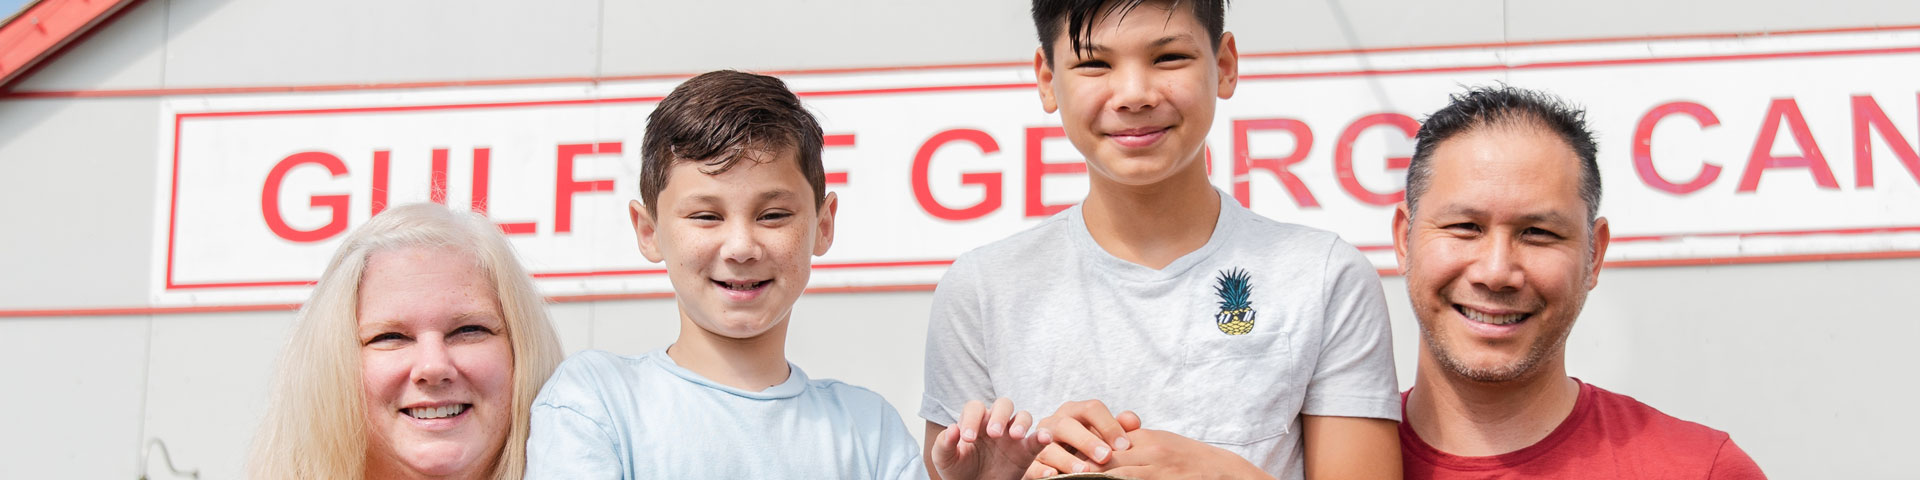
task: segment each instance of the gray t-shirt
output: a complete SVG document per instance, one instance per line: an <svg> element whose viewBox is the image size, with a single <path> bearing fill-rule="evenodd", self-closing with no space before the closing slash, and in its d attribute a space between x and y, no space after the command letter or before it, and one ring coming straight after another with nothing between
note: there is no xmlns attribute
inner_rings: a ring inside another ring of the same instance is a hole
<svg viewBox="0 0 1920 480"><path fill-rule="evenodd" d="M1145 427L1170 431L1232 451L1280 478L1302 478L1299 415L1363 417L1399 420L1400 410L1388 315L1376 270L1359 251L1333 233L1275 221L1255 214L1221 194L1221 213L1208 243L1157 271L1113 256L1094 242L1076 205L1035 227L965 254L953 264L935 291L928 337L922 417L939 425L952 425L966 401L1007 397L1040 419L1070 400L1100 399L1116 413L1129 409L1140 415Z"/></svg>

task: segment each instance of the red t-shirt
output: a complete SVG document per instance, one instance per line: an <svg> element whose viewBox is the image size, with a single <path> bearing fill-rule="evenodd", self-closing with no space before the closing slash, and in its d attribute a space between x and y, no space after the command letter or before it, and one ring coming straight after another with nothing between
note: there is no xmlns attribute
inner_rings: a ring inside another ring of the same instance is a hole
<svg viewBox="0 0 1920 480"><path fill-rule="evenodd" d="M1633 399L1581 382L1577 402L1569 416L1545 438L1533 445L1506 454L1478 457L1455 456L1441 451L1424 442L1406 421L1399 424L1405 479L1765 479L1760 469L1725 433L1698 424L1671 417ZM1404 419L1406 396L1402 393Z"/></svg>

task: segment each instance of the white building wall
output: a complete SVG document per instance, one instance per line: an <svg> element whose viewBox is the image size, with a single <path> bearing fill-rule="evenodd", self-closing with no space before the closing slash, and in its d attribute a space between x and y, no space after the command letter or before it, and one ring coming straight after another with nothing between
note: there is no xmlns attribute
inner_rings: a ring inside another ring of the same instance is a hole
<svg viewBox="0 0 1920 480"><path fill-rule="evenodd" d="M161 120L158 95L25 97L18 92L290 86L536 78L578 78L739 68L760 70L1027 61L1035 48L1023 3L857 1L555 2L307 2L154 0L136 4L0 96L0 305L0 311L109 309L149 305L155 162ZM1902 406L1919 392L1903 345L1920 333L1912 308L1920 259L1608 270L1570 342L1570 369L1576 376L1729 433L1775 478L1900 478L1920 467L1900 438L1920 425ZM143 441L164 438L178 464L209 478L237 478L292 311L0 317L0 478L169 478L157 462L139 471ZM1920 3L1905 1L1797 1L1439 2L1369 0L1338 2L1240 2L1228 17L1244 53L1581 38L1920 24ZM930 293L812 294L796 306L790 357L817 376L840 378L884 393L918 430L921 353ZM552 310L568 351L591 348L638 354L667 344L677 328L671 299L556 304ZM1402 386L1409 385L1417 339L1400 278L1384 279L1393 315Z"/></svg>

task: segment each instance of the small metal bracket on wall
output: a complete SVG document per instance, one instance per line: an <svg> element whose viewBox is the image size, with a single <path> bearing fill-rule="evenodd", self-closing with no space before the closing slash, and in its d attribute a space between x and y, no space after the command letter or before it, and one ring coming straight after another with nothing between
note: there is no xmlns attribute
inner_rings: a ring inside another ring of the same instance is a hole
<svg viewBox="0 0 1920 480"><path fill-rule="evenodd" d="M189 470L183 470L176 468L163 441L157 438L153 438L148 441L142 455L139 471L140 471L139 480L149 480L147 473L148 460L153 448L158 446L162 459L173 476L184 476L196 479L200 477L197 469Z"/></svg>

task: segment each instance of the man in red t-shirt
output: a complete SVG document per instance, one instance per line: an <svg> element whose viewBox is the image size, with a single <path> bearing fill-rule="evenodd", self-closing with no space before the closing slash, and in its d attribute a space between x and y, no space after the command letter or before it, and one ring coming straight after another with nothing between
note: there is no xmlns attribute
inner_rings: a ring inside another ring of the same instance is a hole
<svg viewBox="0 0 1920 480"><path fill-rule="evenodd" d="M1406 196L1394 219L1395 249L1422 335L1415 385L1403 395L1403 422L1399 425L1405 476L1409 479L1571 478L1764 479L1757 465L1722 432L1668 416L1635 400L1570 378L1565 371L1565 342L1590 290L1595 286L1609 240L1608 220L1596 215L1601 192L1595 145L1584 123L1584 113L1548 95L1504 86L1473 89L1456 97L1422 125L1408 173Z"/></svg>

